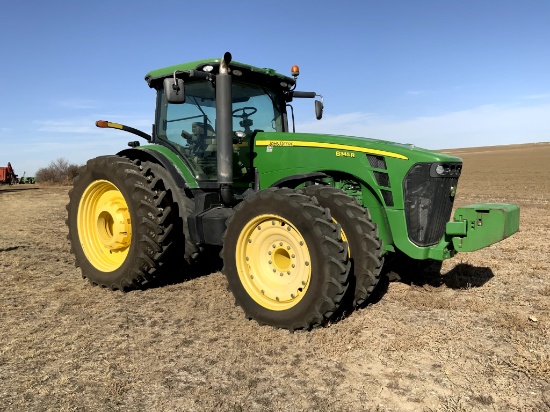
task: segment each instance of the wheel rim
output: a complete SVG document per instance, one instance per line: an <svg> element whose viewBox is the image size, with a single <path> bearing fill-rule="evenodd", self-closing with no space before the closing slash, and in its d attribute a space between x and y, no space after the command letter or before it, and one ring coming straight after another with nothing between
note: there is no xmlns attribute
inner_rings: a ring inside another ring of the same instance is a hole
<svg viewBox="0 0 550 412"><path fill-rule="evenodd" d="M341 228L341 233L340 231L342 241L348 243L348 250L347 248L348 254L348 259L351 258L351 252L348 240L343 228ZM332 218L332 221L336 224L338 224L339 223L335 220L337 219Z"/></svg>
<svg viewBox="0 0 550 412"><path fill-rule="evenodd" d="M248 295L257 303L265 308L276 311L287 310L298 304L305 295L311 279L311 257L306 243L300 232L284 218L276 215L267 214L258 216L248 222L241 232L237 241L236 254L236 263L240 280Z"/></svg>
<svg viewBox="0 0 550 412"><path fill-rule="evenodd" d="M97 269L104 272L111 272L119 268L127 257L131 241L132 230L130 216L127 203L119 189L111 182L104 180L97 180L90 184L85 190L80 200L77 217L77 224L80 243L89 262Z"/></svg>

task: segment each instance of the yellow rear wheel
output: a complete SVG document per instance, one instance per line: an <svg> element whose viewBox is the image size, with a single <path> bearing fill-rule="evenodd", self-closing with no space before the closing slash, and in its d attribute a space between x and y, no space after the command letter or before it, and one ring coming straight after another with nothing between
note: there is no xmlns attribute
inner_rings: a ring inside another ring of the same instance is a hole
<svg viewBox="0 0 550 412"><path fill-rule="evenodd" d="M175 184L170 174L160 165L145 161L133 160L118 156L102 156L90 160L75 179L73 187L69 192L68 219L69 238L76 265L81 268L83 276L92 283L113 289L126 290L141 288L175 267L181 268L186 266L185 258L196 250L189 246L185 213L180 219L180 204L191 214L194 202L183 195L175 201L174 196L179 195L174 190Z"/></svg>
<svg viewBox="0 0 550 412"><path fill-rule="evenodd" d="M132 232L132 227L128 205L122 193L113 183L106 180L98 180L91 183L84 191L79 204L77 219L78 234L83 251L90 263L99 270L105 272L111 272L119 268L126 259L131 242Z"/></svg>

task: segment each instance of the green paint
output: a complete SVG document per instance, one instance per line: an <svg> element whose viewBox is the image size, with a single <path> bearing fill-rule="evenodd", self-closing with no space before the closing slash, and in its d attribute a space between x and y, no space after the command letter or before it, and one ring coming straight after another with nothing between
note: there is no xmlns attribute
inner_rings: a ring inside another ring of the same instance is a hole
<svg viewBox="0 0 550 412"><path fill-rule="evenodd" d="M462 163L461 159L453 156L416 147L412 145L352 136L275 132L261 132L256 134L252 151L252 163L259 175L260 189L268 188L279 180L294 175L317 172L323 172L330 176L325 183L343 190L369 210L372 220L378 224L378 233L385 251L392 252L398 249L413 258L443 260L451 257L458 251L473 251L499 241L516 232L519 227L519 208L515 205L475 204L458 209L453 222L447 222L443 236L436 244L426 247L418 246L409 239L405 210L404 187L406 176L414 165L421 163ZM281 74L272 69L257 67L231 61L230 68L234 81L262 86L260 90L270 91L274 105L284 114L285 98L295 83L295 79ZM149 72L146 77L151 87L162 89L161 80L177 71L201 70L208 65L214 66L213 73L217 73L220 59L207 59L167 67ZM162 145L144 146L162 153L173 162L192 188L201 187L194 175L176 153ZM236 148L235 160L241 160L241 165L250 166L247 138ZM234 191L239 194L251 185L252 174L235 175ZM385 166L369 162L369 156L382 156ZM198 80L185 73L180 75L187 82L194 82ZM157 113L167 110L158 98ZM456 185L449 190L450 199L455 197ZM271 115L268 113L259 113L258 117ZM156 130L162 130L163 125L159 123ZM389 203L387 195L391 195L393 203ZM251 134L252 126L247 133L248 138ZM281 126L275 130L285 130Z"/></svg>
<svg viewBox="0 0 550 412"><path fill-rule="evenodd" d="M152 145L140 146L139 145L138 149L147 149L156 151L162 154L170 160L181 174L189 186L189 188L198 188L199 186L196 180L191 172L179 156L167 147L155 144Z"/></svg>
<svg viewBox="0 0 550 412"><path fill-rule="evenodd" d="M146 74L145 79L149 81L162 78L173 75L174 71L179 71L200 70L205 66L210 65L215 66L219 65L221 59L217 58L207 59L184 63L171 66L151 71ZM255 66L249 65L235 61L230 62L230 69L233 70L238 69L245 70L272 77L276 77L292 86L295 82L293 78L283 75L270 68L260 68Z"/></svg>
<svg viewBox="0 0 550 412"><path fill-rule="evenodd" d="M468 252L477 250L498 242L510 236L519 230L520 210L518 205L508 204L501 204L482 203L465 206L457 209L454 216L455 223L459 222L465 225L466 229L466 233L457 235L452 238L452 242L455 249L460 252Z"/></svg>

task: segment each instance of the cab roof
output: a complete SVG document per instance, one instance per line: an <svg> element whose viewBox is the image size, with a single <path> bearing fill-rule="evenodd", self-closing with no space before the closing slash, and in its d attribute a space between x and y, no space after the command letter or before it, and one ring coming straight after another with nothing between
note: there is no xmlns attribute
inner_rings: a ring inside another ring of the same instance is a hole
<svg viewBox="0 0 550 412"><path fill-rule="evenodd" d="M278 87L289 88L295 84L295 79L291 77L283 75L270 68L261 68L234 61L229 64L230 73L237 78L242 76L243 81L250 82L257 84L277 84ZM211 74L218 74L221 59L217 58L215 59L207 59L174 65L150 71L146 74L145 79L151 88L157 88L161 83L162 79L173 75L175 71L185 72L191 70L204 71L205 66L212 66ZM177 77L185 78L185 73L177 73ZM281 85L285 82L286 86ZM240 76L236 74L240 72Z"/></svg>

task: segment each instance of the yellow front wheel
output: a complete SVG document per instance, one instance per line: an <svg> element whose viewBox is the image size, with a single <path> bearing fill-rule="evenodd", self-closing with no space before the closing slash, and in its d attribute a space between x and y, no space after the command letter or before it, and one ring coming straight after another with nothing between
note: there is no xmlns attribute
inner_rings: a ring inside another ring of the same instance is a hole
<svg viewBox="0 0 550 412"><path fill-rule="evenodd" d="M271 188L250 196L236 207L234 215L228 220L222 254L224 261L224 273L227 277L229 286L235 297L236 303L242 307L247 317L257 320L261 324L267 324L292 330L317 326L329 319L340 304L346 291L349 268L347 253L336 226L332 222L328 211L320 207L314 199L291 190Z"/></svg>
<svg viewBox="0 0 550 412"><path fill-rule="evenodd" d="M350 196L342 190L327 186L313 185L300 189L302 193L316 198L321 205L330 209L332 217L342 227L342 237L348 244L348 254L353 263L353 269L350 275L355 285L353 306L359 307L365 304L379 282L384 261L382 244L378 236L377 226L372 220L368 211L358 203L356 199Z"/></svg>
<svg viewBox="0 0 550 412"><path fill-rule="evenodd" d="M286 219L278 215L270 214L266 214L255 217L247 222L241 231L237 241L235 256L240 281L248 294L257 303L268 310L281 311L291 308L299 302L307 292L311 277L311 257L305 240L301 233Z"/></svg>

